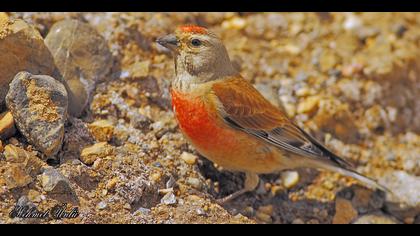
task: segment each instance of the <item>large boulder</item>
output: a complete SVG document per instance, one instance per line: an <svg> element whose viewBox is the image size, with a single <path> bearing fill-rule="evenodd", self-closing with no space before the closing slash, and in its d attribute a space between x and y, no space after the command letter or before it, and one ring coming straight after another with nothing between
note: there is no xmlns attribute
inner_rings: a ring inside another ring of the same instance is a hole
<svg viewBox="0 0 420 236"><path fill-rule="evenodd" d="M61 21L53 25L53 26L44 41L54 57L55 63L63 78L68 83L70 100L69 109L69 113L78 118L91 101L97 82L103 79L110 70L112 65L112 55L109 49L106 41L94 28L87 24L79 21L70 19Z"/></svg>
<svg viewBox="0 0 420 236"><path fill-rule="evenodd" d="M64 135L64 124L67 118L68 99L67 92L63 84L49 76L43 75L33 75L27 72L19 72L10 85L10 89L7 95L6 100L7 106L14 118L17 127L26 139L40 151L48 157L54 156L61 148Z"/></svg>
<svg viewBox="0 0 420 236"><path fill-rule="evenodd" d="M18 72L23 71L27 71L33 74L43 74L52 76L55 72L54 60L49 50L45 45L42 37L36 29L22 20L10 20L4 21L4 15L0 21L0 103L0 107L4 105L4 100L9 88L9 84Z"/></svg>

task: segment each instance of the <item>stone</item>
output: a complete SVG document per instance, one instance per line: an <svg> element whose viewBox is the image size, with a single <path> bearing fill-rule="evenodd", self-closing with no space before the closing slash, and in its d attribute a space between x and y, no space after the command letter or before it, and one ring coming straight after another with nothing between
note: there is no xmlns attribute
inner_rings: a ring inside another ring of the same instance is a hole
<svg viewBox="0 0 420 236"><path fill-rule="evenodd" d="M6 103L14 118L17 128L28 141L48 157L54 156L61 148L64 135L64 125L67 118L68 97L64 85L53 78L45 75L33 75L27 72L20 72L15 77L10 85L10 89L6 97Z"/></svg>
<svg viewBox="0 0 420 236"><path fill-rule="evenodd" d="M24 187L33 182L33 181L32 177L27 174L24 169L24 165L19 163L13 163L7 168L5 174L4 174L7 187L10 189Z"/></svg>
<svg viewBox="0 0 420 236"><path fill-rule="evenodd" d="M108 182L106 185L106 189L109 190L110 190L114 189L117 184L119 180L118 177L114 177L116 178L113 178L109 181Z"/></svg>
<svg viewBox="0 0 420 236"><path fill-rule="evenodd" d="M0 140L5 140L11 137L15 134L16 130L13 117L11 113L10 112L6 112L2 114L0 114Z"/></svg>
<svg viewBox="0 0 420 236"><path fill-rule="evenodd" d="M381 209L384 205L385 197L383 194L379 194L380 192L381 191L372 192L374 191L364 188L355 186L354 195L351 201L352 201L353 207L360 213L365 213L370 212Z"/></svg>
<svg viewBox="0 0 420 236"><path fill-rule="evenodd" d="M371 215L366 215L362 216L356 220L355 219L354 224L399 224L399 222L393 218L392 217L381 214L369 214Z"/></svg>
<svg viewBox="0 0 420 236"><path fill-rule="evenodd" d="M96 141L101 142L108 142L112 139L114 130L114 126L113 126L112 122L111 122L107 120L98 120L89 125L88 126L91 133L96 140Z"/></svg>
<svg viewBox="0 0 420 236"><path fill-rule="evenodd" d="M357 218L358 214L357 210L353 208L351 201L348 200L343 198L338 197L336 200L335 210L336 212L333 219L332 223L335 224L348 224L352 222L353 220Z"/></svg>
<svg viewBox="0 0 420 236"><path fill-rule="evenodd" d="M274 209L273 205L264 205L266 206L261 206L258 208L258 212L260 212L264 213L268 215L272 215L274 211Z"/></svg>
<svg viewBox="0 0 420 236"><path fill-rule="evenodd" d="M268 223L269 224L273 222L273 220L271 216L265 213L261 212L257 212L256 214L256 218L261 221L265 223Z"/></svg>
<svg viewBox="0 0 420 236"><path fill-rule="evenodd" d="M28 191L28 196L27 196L30 201L36 203L38 203L42 201L41 195L38 191L34 190L33 191L32 189Z"/></svg>
<svg viewBox="0 0 420 236"><path fill-rule="evenodd" d="M81 154L80 159L83 163L87 165L91 165L99 158L103 158L105 157L113 154L113 147L111 146L106 142L100 142L102 143L97 143L92 146L86 148L82 150Z"/></svg>
<svg viewBox="0 0 420 236"><path fill-rule="evenodd" d="M43 172L40 178L41 185L44 191L45 191L53 198L57 200L62 202L69 203L78 204L78 199L76 194L72 188L68 179L64 176L57 170L53 168L46 168Z"/></svg>
<svg viewBox="0 0 420 236"><path fill-rule="evenodd" d="M150 175L150 179L155 182L159 182L161 180L162 174L159 172L155 172L157 173L152 173L154 174Z"/></svg>
<svg viewBox="0 0 420 236"><path fill-rule="evenodd" d="M195 155L187 152L183 152L180 157L184 162L190 165L194 165L197 161L198 157Z"/></svg>
<svg viewBox="0 0 420 236"><path fill-rule="evenodd" d="M4 149L4 155L6 159L7 162L12 163L16 163L23 164L23 166L22 166L27 174L33 177L41 173L41 169L46 166L46 163L42 161L36 156L32 153L20 148L15 146L11 144L8 144Z"/></svg>
<svg viewBox="0 0 420 236"><path fill-rule="evenodd" d="M293 188L299 181L299 175L297 171L286 171L281 173L281 178L283 186L289 189Z"/></svg>
<svg viewBox="0 0 420 236"><path fill-rule="evenodd" d="M34 155L29 155L27 159L26 159L24 163L25 167L25 171L31 176L34 177L42 173L42 171L47 165L46 163L36 156Z"/></svg>
<svg viewBox="0 0 420 236"><path fill-rule="evenodd" d="M17 73L21 71L27 71L34 74L54 75L56 72L53 56L46 46L42 37L36 29L22 20L9 20L4 27L0 28L0 98L0 106L4 105L6 95L9 89L9 84L14 78ZM4 22L4 17L0 21Z"/></svg>
<svg viewBox="0 0 420 236"><path fill-rule="evenodd" d="M15 145L10 144L5 146L4 155L6 159L7 162L12 163L23 163L31 154L22 149L15 146Z"/></svg>
<svg viewBox="0 0 420 236"><path fill-rule="evenodd" d="M360 18L355 15L356 14L350 13L346 15L346 18L344 22L343 23L343 28L346 30L355 30L359 28L363 25L363 23Z"/></svg>
<svg viewBox="0 0 420 236"><path fill-rule="evenodd" d="M69 109L69 113L75 117L79 117L90 102L97 83L104 78L111 68L113 62L111 53L108 47L106 40L92 27L88 24L74 19L59 21L53 25L45 39L45 43L54 56L54 60L56 65L64 79L68 84L70 101Z"/></svg>
<svg viewBox="0 0 420 236"><path fill-rule="evenodd" d="M411 175L403 171L391 171L383 176L379 179L379 183L383 184L392 191L392 194L387 194L386 196L385 207L388 212L399 219L414 218L420 214L420 176Z"/></svg>
<svg viewBox="0 0 420 236"><path fill-rule="evenodd" d="M16 205L19 206L27 206L31 208L34 207L36 207L36 205L32 202L30 200L27 196L22 196L17 200Z"/></svg>
<svg viewBox="0 0 420 236"><path fill-rule="evenodd" d="M177 203L176 197L173 192L169 192L161 199L161 203L167 205L172 205Z"/></svg>
<svg viewBox="0 0 420 236"><path fill-rule="evenodd" d="M196 189L201 189L202 185L202 184L198 178L188 177L187 180L187 184L195 188Z"/></svg>
<svg viewBox="0 0 420 236"><path fill-rule="evenodd" d="M101 202L97 204L97 209L102 210L106 209L108 206L106 202L102 201Z"/></svg>
<svg viewBox="0 0 420 236"><path fill-rule="evenodd" d="M387 188L391 189L393 194L388 194L387 197L388 202L400 202L406 205L413 207L420 207L420 177L408 174L404 171L393 171L380 178L379 182L386 184Z"/></svg>

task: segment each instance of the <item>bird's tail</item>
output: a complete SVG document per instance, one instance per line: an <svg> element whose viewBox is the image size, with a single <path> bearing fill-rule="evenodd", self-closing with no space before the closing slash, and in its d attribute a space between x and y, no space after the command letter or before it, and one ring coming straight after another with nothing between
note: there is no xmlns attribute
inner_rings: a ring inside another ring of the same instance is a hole
<svg viewBox="0 0 420 236"><path fill-rule="evenodd" d="M354 170L349 169L349 168L337 166L325 163L316 163L316 164L318 168L336 172L342 175L356 179L366 186L367 187L374 189L378 189L383 191L387 193L393 194L391 190L390 190L386 187L380 184L376 181L359 173Z"/></svg>

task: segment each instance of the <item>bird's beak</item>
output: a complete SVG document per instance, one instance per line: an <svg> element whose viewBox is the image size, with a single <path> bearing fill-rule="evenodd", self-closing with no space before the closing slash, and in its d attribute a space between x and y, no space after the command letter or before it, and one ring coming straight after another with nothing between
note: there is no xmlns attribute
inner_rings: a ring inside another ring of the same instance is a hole
<svg viewBox="0 0 420 236"><path fill-rule="evenodd" d="M157 39L156 42L161 45L171 50L175 50L179 45L179 41L177 37L175 35L171 34L164 36Z"/></svg>

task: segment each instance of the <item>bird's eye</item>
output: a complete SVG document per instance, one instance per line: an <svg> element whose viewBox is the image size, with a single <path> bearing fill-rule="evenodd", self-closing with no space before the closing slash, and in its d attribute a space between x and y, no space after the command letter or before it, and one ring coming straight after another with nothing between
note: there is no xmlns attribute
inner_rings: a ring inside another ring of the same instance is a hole
<svg viewBox="0 0 420 236"><path fill-rule="evenodd" d="M191 42L192 45L196 47L203 45L202 44L201 40L197 39L192 39Z"/></svg>

